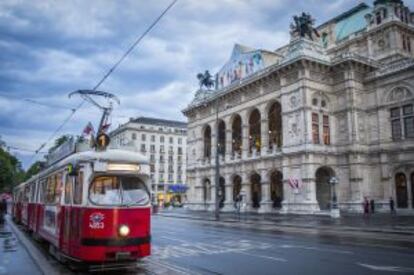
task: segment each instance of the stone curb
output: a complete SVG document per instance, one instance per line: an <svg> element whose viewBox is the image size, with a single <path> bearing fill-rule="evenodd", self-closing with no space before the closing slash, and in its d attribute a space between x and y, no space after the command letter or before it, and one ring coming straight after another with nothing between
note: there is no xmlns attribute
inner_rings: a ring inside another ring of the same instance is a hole
<svg viewBox="0 0 414 275"><path fill-rule="evenodd" d="M14 223L10 218L11 217L7 216L6 221L22 245L26 250L35 263L43 274L46 275L56 275L60 274L58 273L52 268L50 264L46 258L39 250L20 230Z"/></svg>

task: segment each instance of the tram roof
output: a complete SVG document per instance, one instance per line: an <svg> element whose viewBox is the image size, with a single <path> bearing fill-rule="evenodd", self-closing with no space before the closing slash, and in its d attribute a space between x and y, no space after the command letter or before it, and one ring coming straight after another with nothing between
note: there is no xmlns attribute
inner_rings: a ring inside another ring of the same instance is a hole
<svg viewBox="0 0 414 275"><path fill-rule="evenodd" d="M35 179L53 171L61 167L71 164L76 165L83 162L91 162L96 161L126 163L131 163L148 164L149 162L148 158L144 155L138 152L134 152L118 149L109 149L104 151L86 151L75 153L65 158L53 165L52 165L24 182L16 186L15 188L19 186L23 185L34 180Z"/></svg>

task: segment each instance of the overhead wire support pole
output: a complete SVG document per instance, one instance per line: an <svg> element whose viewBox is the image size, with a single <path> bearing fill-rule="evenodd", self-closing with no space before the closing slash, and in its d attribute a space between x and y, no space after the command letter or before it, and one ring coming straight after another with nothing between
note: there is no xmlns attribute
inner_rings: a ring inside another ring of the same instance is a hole
<svg viewBox="0 0 414 275"><path fill-rule="evenodd" d="M111 73L113 73L118 66L129 54L141 41L155 26L161 19L175 4L179 0L173 0L164 10L154 21L144 32L132 45L122 56L114 65L94 87L92 90L96 91L104 81L108 78ZM81 107L85 103L85 98L80 104L75 107L69 115L58 128L54 132L35 152L31 160L31 163L33 159L47 144L66 124Z"/></svg>
<svg viewBox="0 0 414 275"><path fill-rule="evenodd" d="M219 113L219 97L217 97L216 100L215 104L216 110L216 131L215 135L216 141L215 168L215 216L216 220L220 220L220 212L219 214L220 208L220 199L221 201L220 195L219 188L222 188L218 185L220 185L220 178L219 157L219 152L220 154L219 145L220 147L219 140L219 121L218 117Z"/></svg>

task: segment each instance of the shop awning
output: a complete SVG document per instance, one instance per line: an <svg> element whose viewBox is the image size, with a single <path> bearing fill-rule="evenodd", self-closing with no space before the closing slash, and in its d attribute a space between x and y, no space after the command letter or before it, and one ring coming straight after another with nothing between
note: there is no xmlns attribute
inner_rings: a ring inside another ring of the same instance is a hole
<svg viewBox="0 0 414 275"><path fill-rule="evenodd" d="M168 191L175 193L185 193L188 188L186 185L182 184L175 184L173 185L169 185L168 187Z"/></svg>

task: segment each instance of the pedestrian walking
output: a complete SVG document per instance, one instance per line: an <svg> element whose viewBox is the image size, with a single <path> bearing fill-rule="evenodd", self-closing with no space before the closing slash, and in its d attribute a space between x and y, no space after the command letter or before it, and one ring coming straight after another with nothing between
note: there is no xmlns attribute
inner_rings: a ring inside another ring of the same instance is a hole
<svg viewBox="0 0 414 275"><path fill-rule="evenodd" d="M7 202L5 198L3 198L0 204L0 223L3 223L4 222L4 218L7 212Z"/></svg>
<svg viewBox="0 0 414 275"><path fill-rule="evenodd" d="M371 199L370 202L370 209L372 214L374 214L375 210L375 203L374 199Z"/></svg>
<svg viewBox="0 0 414 275"><path fill-rule="evenodd" d="M395 214L396 213L395 208L395 203L392 197L390 197L389 202L390 210L391 214Z"/></svg>
<svg viewBox="0 0 414 275"><path fill-rule="evenodd" d="M363 207L364 211L364 216L368 216L369 214L369 201L367 197L364 197Z"/></svg>

